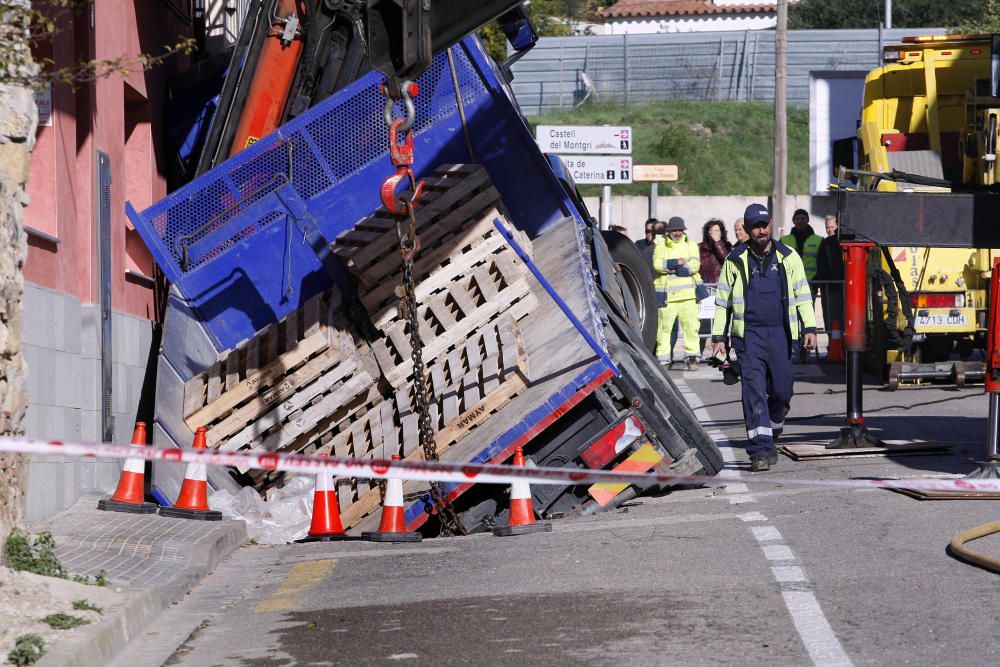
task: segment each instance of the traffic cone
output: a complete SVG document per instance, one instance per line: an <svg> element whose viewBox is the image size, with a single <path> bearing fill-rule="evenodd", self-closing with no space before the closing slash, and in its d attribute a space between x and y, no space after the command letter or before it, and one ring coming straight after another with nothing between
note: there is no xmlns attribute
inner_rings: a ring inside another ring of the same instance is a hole
<svg viewBox="0 0 1000 667"><path fill-rule="evenodd" d="M830 331L830 337L828 349L827 361L832 362L841 362L845 361L842 343L842 337L841 324L839 320L834 320L833 325Z"/></svg>
<svg viewBox="0 0 1000 667"><path fill-rule="evenodd" d="M529 483L522 479L516 479L511 483L509 522L507 526L495 526L493 533L497 536L512 536L538 532L551 532L552 528L551 523L536 523L534 514ZM526 467L522 448L518 447L515 451L513 467Z"/></svg>
<svg viewBox="0 0 1000 667"><path fill-rule="evenodd" d="M161 516L176 518L181 518L210 521L217 521L222 519L222 512L210 510L207 501L207 482L206 467L204 463L192 462L188 464L178 498L173 506L160 508L159 512ZM207 448L205 427L198 427L195 434L193 449L198 450L203 450Z"/></svg>
<svg viewBox="0 0 1000 667"><path fill-rule="evenodd" d="M419 542L423 539L420 532L405 530L402 480L397 478L387 478L380 524L377 532L367 531L362 533L362 539L375 542ZM391 460L396 461L400 460L400 456L393 454Z"/></svg>
<svg viewBox="0 0 1000 667"><path fill-rule="evenodd" d="M97 508L101 510L134 513L156 513L158 506L154 503L144 502L144 480L145 458L126 458L122 472L115 492L111 498L99 500ZM131 442L133 446L144 447L146 443L146 423L141 421L136 423Z"/></svg>
<svg viewBox="0 0 1000 667"><path fill-rule="evenodd" d="M300 543L322 541L333 541L352 540L357 538L346 534L342 525L333 472L322 471L317 473L315 486L312 518L309 532L307 537L295 541ZM319 454L324 457L328 454Z"/></svg>

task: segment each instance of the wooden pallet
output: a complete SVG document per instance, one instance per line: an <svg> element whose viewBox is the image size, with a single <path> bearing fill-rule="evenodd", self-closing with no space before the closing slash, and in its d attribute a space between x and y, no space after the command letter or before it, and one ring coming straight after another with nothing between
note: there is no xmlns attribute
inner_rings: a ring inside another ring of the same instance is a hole
<svg viewBox="0 0 1000 667"><path fill-rule="evenodd" d="M526 388L528 383L528 362L520 329L512 319L506 318L473 340L460 352L456 351L443 363L432 369L431 414L437 452L441 455ZM400 391L393 399L368 412L362 424L352 428L318 450L345 456L362 456L368 458L387 458L398 453L406 460L424 460L424 451L420 448L416 414L411 406L412 398L408 391ZM351 480L349 489L338 486L338 495L343 511L342 519L346 526L355 525L380 506L381 496L375 484L368 480Z"/></svg>
<svg viewBox="0 0 1000 667"><path fill-rule="evenodd" d="M827 449L821 444L799 444L779 445L778 450L796 461L804 461L826 459L859 458L874 457L887 457L905 455L927 455L944 453L950 451L950 445L927 442L886 441L886 447L865 447L834 449Z"/></svg>
<svg viewBox="0 0 1000 667"><path fill-rule="evenodd" d="M505 313L514 320L521 319L535 308L537 303L523 266L514 262L511 254L503 253L490 256L489 261L475 267L458 282L450 283L443 289L418 304L424 364L430 365L435 359L447 356L450 351L463 347L467 339ZM412 350L408 334L409 326L406 321L395 320L386 328L384 337L372 342L372 350L384 378L395 390L411 381L412 367Z"/></svg>
<svg viewBox="0 0 1000 667"><path fill-rule="evenodd" d="M189 412L186 422L193 430L200 426L208 426L207 445L229 452L246 449L292 452L300 451L311 439L329 432L335 432L352 417L383 400L376 387L378 368L366 343L357 335L341 313L339 296L334 292L310 300L305 306L222 355L212 368L189 382L185 388L185 403ZM270 476L267 481L272 484L279 476Z"/></svg>
<svg viewBox="0 0 1000 667"><path fill-rule="evenodd" d="M267 326L250 339L241 343L235 348L220 354L216 363L207 370L184 384L183 415L191 430L212 424L222 417L272 390L280 390L280 385L287 375L327 349L331 342L330 322L331 312L341 305L339 292L333 290L309 300L304 306L277 323Z"/></svg>
<svg viewBox="0 0 1000 667"><path fill-rule="evenodd" d="M492 228L493 217L487 215L490 210L501 208L501 201L484 168L477 164L444 165L425 181L424 196L416 210L416 230L420 240L420 249L414 260L414 277L417 282L421 281L451 256L461 253L463 247L476 243L477 233L481 236L482 230L468 228L469 221L484 221ZM336 238L332 249L358 283L373 290L390 277L398 275L400 262L395 216L383 207ZM530 255L530 241L522 235L523 246Z"/></svg>
<svg viewBox="0 0 1000 667"><path fill-rule="evenodd" d="M485 170L480 165L450 165L438 170L427 182L425 196L416 214L420 247L415 257L413 270L418 303L444 288L474 266L480 265L489 255L501 252L511 252L494 225L494 220L502 217L499 195L491 184ZM383 208L375 214L339 236L333 247L334 253L342 260L359 287L358 296L376 328L383 329L397 317L399 298L396 291L401 282L401 264L395 218ZM522 233L515 230L520 246L531 256L531 241ZM514 264L520 261L511 253Z"/></svg>

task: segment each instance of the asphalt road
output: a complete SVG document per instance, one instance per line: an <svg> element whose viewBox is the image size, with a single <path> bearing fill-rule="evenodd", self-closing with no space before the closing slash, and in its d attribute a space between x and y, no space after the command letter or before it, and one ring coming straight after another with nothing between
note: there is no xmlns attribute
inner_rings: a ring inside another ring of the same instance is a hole
<svg viewBox="0 0 1000 667"><path fill-rule="evenodd" d="M995 662L1000 654L995 615L1000 603L998 577L950 558L944 549L956 531L999 518L1000 501L918 501L887 490L765 485L752 481L778 476L817 479L942 476L968 472L984 448L986 401L981 389L869 390L864 399L870 426L884 438L933 440L952 445L948 455L849 459L796 463L783 457L776 470L750 477L743 450L738 388L723 386L714 370L675 374L727 456L726 487L688 489L635 501L615 512L585 519L556 521L552 533L509 538L481 535L409 545L342 543L244 548L231 557L148 632L137 638L116 665L252 665L414 663L481 664L594 664L885 665L981 665ZM833 437L843 421L843 384L814 366L803 366L786 432L786 442L821 442ZM1000 555L1000 542L984 540L981 550Z"/></svg>

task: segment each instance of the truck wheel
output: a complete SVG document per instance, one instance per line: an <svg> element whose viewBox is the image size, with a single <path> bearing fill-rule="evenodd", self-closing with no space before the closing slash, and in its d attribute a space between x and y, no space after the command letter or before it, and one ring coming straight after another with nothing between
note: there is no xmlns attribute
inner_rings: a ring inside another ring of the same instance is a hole
<svg viewBox="0 0 1000 667"><path fill-rule="evenodd" d="M657 332L657 301L653 283L652 271L646 260L633 242L622 234L605 229L601 233L613 261L620 274L620 280L635 306L635 316L640 324L637 328L641 335L642 340L648 349L655 351Z"/></svg>

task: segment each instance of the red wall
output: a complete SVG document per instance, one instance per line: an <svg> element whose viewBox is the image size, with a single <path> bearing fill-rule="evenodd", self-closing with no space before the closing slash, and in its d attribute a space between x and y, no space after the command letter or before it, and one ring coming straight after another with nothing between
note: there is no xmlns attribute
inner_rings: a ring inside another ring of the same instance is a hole
<svg viewBox="0 0 1000 667"><path fill-rule="evenodd" d="M126 75L115 73L72 88L64 83L52 85L52 126L39 128L31 162L29 186L30 203L25 211L25 225L59 241L29 232L29 252L25 270L26 280L80 297L85 304L97 301L96 192L96 150L101 150L109 156L112 170L112 308L154 319L152 286L140 278L125 275L127 270L151 277L153 270L151 257L123 211L127 199L140 210L166 195L165 170L166 159L162 150L161 127L164 87L168 77L186 65L185 56L175 56L147 73L132 65ZM56 68L92 60L104 61L124 58L130 64L138 53L159 54L167 46L190 34L191 28L162 3L145 0L103 0L93 3L93 28L86 12L75 15L67 10L58 16L57 31L50 45L43 45L36 50L37 56L53 58Z"/></svg>

